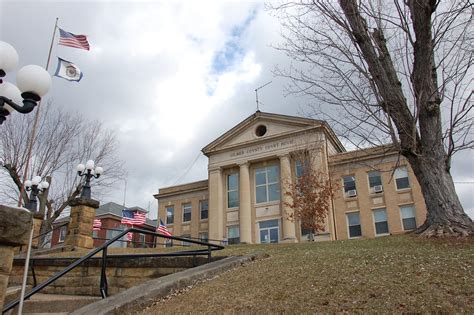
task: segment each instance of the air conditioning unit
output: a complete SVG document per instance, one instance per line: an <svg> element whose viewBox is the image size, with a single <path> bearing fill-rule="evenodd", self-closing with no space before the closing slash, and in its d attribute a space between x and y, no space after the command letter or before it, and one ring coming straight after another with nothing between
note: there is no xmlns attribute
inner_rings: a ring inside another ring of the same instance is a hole
<svg viewBox="0 0 474 315"><path fill-rule="evenodd" d="M357 192L354 188L353 190L348 190L347 192L347 196L349 197L353 197L357 196Z"/></svg>
<svg viewBox="0 0 474 315"><path fill-rule="evenodd" d="M377 185L373 187L375 193L378 193L383 192L383 186L381 185Z"/></svg>

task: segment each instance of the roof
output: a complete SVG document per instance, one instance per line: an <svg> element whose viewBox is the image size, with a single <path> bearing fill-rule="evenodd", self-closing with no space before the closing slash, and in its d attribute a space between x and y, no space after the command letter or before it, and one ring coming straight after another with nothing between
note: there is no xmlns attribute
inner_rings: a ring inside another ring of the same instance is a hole
<svg viewBox="0 0 474 315"><path fill-rule="evenodd" d="M257 111L210 143L201 150L207 157L220 146L223 142L224 143L240 132L247 128L256 121L263 119L282 122L283 123L290 123L304 127L302 131L308 130L304 128L322 128L329 136L330 141L333 143L337 150L342 152L346 151L344 147L326 121L308 118L264 112L257 110Z"/></svg>
<svg viewBox="0 0 474 315"><path fill-rule="evenodd" d="M158 198L170 196L183 193L186 192L193 192L197 191L206 190L208 189L208 180L200 180L202 181L198 181L179 185L162 188L159 189L159 193L154 195L154 196L157 200Z"/></svg>
<svg viewBox="0 0 474 315"><path fill-rule="evenodd" d="M366 148L340 153L338 153L329 157L329 164L332 166L349 163L353 163L357 161L369 160L376 158L382 158L388 156L398 155L400 151L397 151L393 145L383 145L379 146Z"/></svg>

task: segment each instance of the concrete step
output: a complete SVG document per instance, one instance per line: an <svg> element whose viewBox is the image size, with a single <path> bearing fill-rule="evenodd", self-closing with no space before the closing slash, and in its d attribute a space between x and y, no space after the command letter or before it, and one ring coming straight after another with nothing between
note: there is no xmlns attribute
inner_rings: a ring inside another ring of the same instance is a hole
<svg viewBox="0 0 474 315"><path fill-rule="evenodd" d="M5 303L5 305L14 300L20 297L21 291L21 286L11 286L13 287L8 287L6 291L4 305ZM26 291L27 293L30 289L31 291L31 285L29 285L26 287Z"/></svg>
<svg viewBox="0 0 474 315"><path fill-rule="evenodd" d="M67 314L77 309L101 299L100 297L92 296L61 295L53 294L47 294L37 293L23 303L23 314ZM12 315L18 313L18 306L13 309Z"/></svg>

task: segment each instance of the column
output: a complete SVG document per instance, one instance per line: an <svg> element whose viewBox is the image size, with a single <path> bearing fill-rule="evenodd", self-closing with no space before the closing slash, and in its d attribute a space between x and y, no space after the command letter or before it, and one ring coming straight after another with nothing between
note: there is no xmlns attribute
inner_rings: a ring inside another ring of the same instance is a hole
<svg viewBox="0 0 474 315"><path fill-rule="evenodd" d="M224 207L223 209L224 201L224 193L222 176L222 172L220 168L216 168L209 171L209 220L208 218L209 226L209 238L216 240L221 240L227 237L224 228Z"/></svg>
<svg viewBox="0 0 474 315"><path fill-rule="evenodd" d="M69 204L71 207L70 216L66 238L64 244L66 246L70 246L74 248L78 248L89 249L93 248L93 241L92 234L93 222L96 214L96 210L99 206L99 202L95 200L82 198L72 200Z"/></svg>
<svg viewBox="0 0 474 315"><path fill-rule="evenodd" d="M326 176L326 179L329 179L329 169L327 157L327 146L323 146L318 150L313 150L312 154L317 155L312 159L312 168L315 170L320 172ZM336 239L335 217L333 216L334 212L332 200L330 200L329 205L328 211L328 215L325 223L327 232L329 232L331 241ZM330 197L331 199L334 197Z"/></svg>
<svg viewBox="0 0 474 315"><path fill-rule="evenodd" d="M12 267L15 247L28 244L30 234L33 222L33 214L29 211L23 208L12 207L0 205L0 232L0 310L3 309L6 290L8 285L9 277Z"/></svg>
<svg viewBox="0 0 474 315"><path fill-rule="evenodd" d="M250 178L249 171L249 163L245 163L240 165L239 182L239 191L240 195L239 202L239 217L240 235L240 239L241 243L252 244L252 227L251 204Z"/></svg>
<svg viewBox="0 0 474 315"><path fill-rule="evenodd" d="M38 218L37 217L35 213L33 220L34 230L34 234L32 235L36 236L40 234L41 226L43 220ZM32 240L32 247L34 248L38 248L39 242L41 238L42 237L38 237Z"/></svg>
<svg viewBox="0 0 474 315"><path fill-rule="evenodd" d="M289 155L284 155L279 157L280 159L280 172L281 180L280 178L281 192L281 204L283 220L283 242L297 242L295 231L295 222L291 222L289 219L289 215L293 213L293 209L284 203L291 202L291 198L285 194L289 190L289 186L292 182L291 171L291 165Z"/></svg>

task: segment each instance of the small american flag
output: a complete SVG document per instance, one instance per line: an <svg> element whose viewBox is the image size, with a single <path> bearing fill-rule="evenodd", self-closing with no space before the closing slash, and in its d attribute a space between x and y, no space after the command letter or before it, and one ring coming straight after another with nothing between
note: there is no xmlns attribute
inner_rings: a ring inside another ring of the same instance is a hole
<svg viewBox="0 0 474 315"><path fill-rule="evenodd" d="M146 213L142 212L124 209L122 212L122 217L121 222L122 224L140 226L146 223Z"/></svg>
<svg viewBox="0 0 474 315"><path fill-rule="evenodd" d="M163 222L160 218L160 220L159 227L158 225L156 232L168 236L172 236L172 235L167 228L166 225L165 226Z"/></svg>
<svg viewBox="0 0 474 315"><path fill-rule="evenodd" d="M62 45L70 47L82 49L86 50L90 50L90 47L86 36L84 35L76 35L63 30L62 29L58 27L60 32L60 37L59 44Z"/></svg>
<svg viewBox="0 0 474 315"><path fill-rule="evenodd" d="M96 218L95 220L94 218L93 227L93 231L97 231L100 230L102 225L101 220Z"/></svg>

